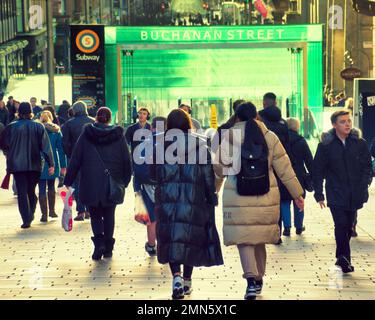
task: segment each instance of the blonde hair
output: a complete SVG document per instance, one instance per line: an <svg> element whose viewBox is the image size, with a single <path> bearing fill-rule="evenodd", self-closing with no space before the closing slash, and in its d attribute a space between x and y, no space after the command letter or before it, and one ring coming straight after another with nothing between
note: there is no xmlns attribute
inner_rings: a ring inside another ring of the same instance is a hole
<svg viewBox="0 0 375 320"><path fill-rule="evenodd" d="M295 118L287 118L286 123L287 121L288 129L298 132L300 127L300 123L299 119Z"/></svg>
<svg viewBox="0 0 375 320"><path fill-rule="evenodd" d="M349 110L353 111L354 99L350 97L351 98L348 98L345 102L345 109L349 109Z"/></svg>
<svg viewBox="0 0 375 320"><path fill-rule="evenodd" d="M40 121L43 123L52 123L53 121L53 117L51 112L47 110L46 110L42 112L40 116Z"/></svg>

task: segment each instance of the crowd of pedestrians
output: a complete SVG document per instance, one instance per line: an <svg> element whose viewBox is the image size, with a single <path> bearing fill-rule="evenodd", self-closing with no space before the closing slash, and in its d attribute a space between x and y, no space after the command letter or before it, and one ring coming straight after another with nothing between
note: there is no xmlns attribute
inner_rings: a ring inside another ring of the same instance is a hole
<svg viewBox="0 0 375 320"><path fill-rule="evenodd" d="M181 299L192 292L192 278L194 267L207 267L225 264L216 224L215 209L218 205L218 193L223 192L223 245L237 247L246 284L245 299L252 300L262 292L267 259L266 244L281 245L283 236L290 237L292 225L291 205L293 205L295 233L300 236L306 229L304 222L304 200L307 192L313 192L321 208L328 206L333 218L336 243L336 264L345 273L354 271L350 250L350 239L354 234L358 211L368 199L368 188L372 180L371 154L359 131L352 127L350 111L344 109L331 114L332 129L323 134L314 158L304 137L300 133L300 121L295 118L283 119L274 93L266 93L263 98L263 110L259 111L251 101L237 100L233 105L234 115L213 134L205 135L200 122L192 118L190 105L182 104L168 114L167 118L152 114L146 107L139 108L137 122L126 129L116 125L111 111L108 107L98 108L95 118L90 117L85 102L77 101L71 107L65 99L58 109L44 101L41 107L33 96L29 102L19 103L9 96L7 105L0 94L0 147L6 157L7 173L13 175L17 191L18 205L24 230L31 227L39 200L42 224L58 216L55 209L56 180L68 187L72 186L77 207L76 221L91 220L93 248L92 260L112 257L115 242L114 233L116 207L124 202L125 190L132 179L137 199L143 203L148 215L146 253L157 258L160 264L169 264L172 278L172 299ZM35 192L37 184L39 188L38 198ZM375 157L375 145L371 151ZM325 193L322 187L325 179Z"/></svg>

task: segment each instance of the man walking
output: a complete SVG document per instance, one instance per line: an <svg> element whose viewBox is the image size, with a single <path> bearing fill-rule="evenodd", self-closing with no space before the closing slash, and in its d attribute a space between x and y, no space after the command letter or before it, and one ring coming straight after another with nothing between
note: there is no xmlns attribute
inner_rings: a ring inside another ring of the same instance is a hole
<svg viewBox="0 0 375 320"><path fill-rule="evenodd" d="M315 194L315 198L321 208L325 207L325 198L323 194L323 180L326 179L326 185L327 205L330 209L334 222L335 228L336 250L336 265L340 267L344 273L353 272L354 268L351 264L350 242L356 211L362 207L369 197L368 188L372 180L372 173L371 156L367 146L366 141L359 137L352 128L352 122L349 111L345 110L341 110L333 113L331 117L332 129L323 135L321 143L319 143L313 163L313 178Z"/></svg>
<svg viewBox="0 0 375 320"><path fill-rule="evenodd" d="M277 106L276 97L275 93L269 92L264 95L263 100L263 107L265 108L258 113L261 121L265 124L268 129L276 134L283 146L287 154L290 158L290 144L289 131L287 123L282 117L280 108ZM277 244L281 244L282 242L281 238L282 222L282 211L284 207L285 209L292 199L292 198L288 191L281 181L276 175L278 185L280 192L280 196L281 200L280 205L280 217L279 222L280 234L280 238ZM290 229L284 229L283 235L290 236Z"/></svg>
<svg viewBox="0 0 375 320"><path fill-rule="evenodd" d="M62 141L64 152L67 156L69 161L72 155L74 147L85 126L85 125L94 123L96 120L88 116L87 106L84 101L78 101L73 104L72 108L73 112L73 118L69 119L61 128L63 137L62 136ZM76 201L77 207L77 216L73 219L76 221L83 221L90 218L88 210L81 202L79 198L79 184L80 176L78 175L76 180L73 186L75 190L74 195Z"/></svg>
<svg viewBox="0 0 375 320"><path fill-rule="evenodd" d="M0 147L6 155L7 161L7 172L13 174L15 179L18 195L18 203L19 209L23 222L21 228L29 228L34 219L34 215L37 203L37 198L35 194L35 188L39 181L40 175L43 168L41 154L49 167L48 171L49 175L54 175L54 161L50 142L46 131L41 123L32 120L33 116L31 106L27 101L20 104L18 112L19 120L12 122L7 126L1 136L0 143Z"/></svg>

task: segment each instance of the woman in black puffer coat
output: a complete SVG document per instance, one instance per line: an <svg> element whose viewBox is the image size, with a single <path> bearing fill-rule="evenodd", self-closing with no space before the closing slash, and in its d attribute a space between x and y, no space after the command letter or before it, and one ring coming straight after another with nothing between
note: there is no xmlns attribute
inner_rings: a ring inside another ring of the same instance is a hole
<svg viewBox="0 0 375 320"><path fill-rule="evenodd" d="M189 115L181 109L171 111L167 119L167 131L165 136L164 153L165 164L155 166L155 178L157 182L155 210L157 222L156 232L157 236L157 251L158 261L163 264L169 263L173 277L173 291L172 298L179 299L191 293L191 278L193 267L221 265L223 261L218 233L215 224L215 207L218 201L215 189L215 179L206 140L199 136L189 132L192 127ZM198 164L202 151L207 164ZM169 164L168 157L172 157L178 161L174 164ZM181 264L185 268L182 280L180 268Z"/></svg>
<svg viewBox="0 0 375 320"><path fill-rule="evenodd" d="M131 179L131 162L123 127L110 125L111 119L111 110L105 107L101 107L98 111L95 124L86 125L83 132L80 136L74 148L69 164L64 182L65 186L72 186L79 171L81 175L79 186L79 196L83 204L88 207L91 217L91 225L94 236L92 240L95 246L95 250L92 256L92 260L100 260L103 255L107 258L112 257L112 252L115 241L113 237L115 218L115 210L117 205L123 202L124 198L122 194L121 198L115 200L110 198L110 189L109 180L105 170L109 170L109 174L124 191Z"/></svg>

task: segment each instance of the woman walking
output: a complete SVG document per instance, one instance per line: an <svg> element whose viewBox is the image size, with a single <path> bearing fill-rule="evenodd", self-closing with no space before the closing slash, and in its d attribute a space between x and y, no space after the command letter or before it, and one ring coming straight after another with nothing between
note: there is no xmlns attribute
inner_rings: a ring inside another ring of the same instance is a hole
<svg viewBox="0 0 375 320"><path fill-rule="evenodd" d="M79 196L83 204L89 207L89 211L91 216L91 224L93 235L92 239L95 248L92 257L93 260L100 260L103 256L107 258L112 257L112 253L115 241L113 237L115 221L115 210L117 205L123 203L125 189L129 183L131 178L131 165L129 153L124 134L124 130L121 126L110 125L112 115L110 109L102 106L97 113L95 124L88 124L79 138L73 152L68 168L64 183L67 187L72 186L79 171L82 175L79 184Z"/></svg>
<svg viewBox="0 0 375 320"><path fill-rule="evenodd" d="M217 203L217 195L215 191L215 182L213 169L208 151L206 158L206 164L199 164L199 153L207 149L206 141L191 132L192 124L190 116L184 111L180 109L175 109L168 116L164 150L166 163L155 167L155 178L157 182L155 210L157 221L156 227L157 243L157 253L158 261L163 264L169 263L173 277L172 294L172 299L181 299L192 292L192 273L194 267L202 266L206 267L223 264L219 238L215 224L215 207ZM195 162L189 157L196 155ZM177 161L167 161L174 157ZM183 264L183 277L180 271ZM178 149L171 148L172 143Z"/></svg>
<svg viewBox="0 0 375 320"><path fill-rule="evenodd" d="M290 157L293 169L294 170L299 181L304 190L303 199L306 195L306 190L312 192L313 190L311 174L312 170L313 158L310 150L305 138L298 134L300 123L297 118L288 118L287 121L289 131L290 143ZM290 236L291 222L291 210L290 206L293 199L291 195L288 194L289 200L281 201L281 212L284 229L283 236ZM294 210L294 223L296 230L296 234L299 235L305 230L305 226L303 224L304 216L304 212L300 210L294 202L293 206Z"/></svg>
<svg viewBox="0 0 375 320"><path fill-rule="evenodd" d="M243 276L247 281L247 287L244 299L250 300L255 299L257 294L261 294L266 267L266 249L265 244L275 244L279 239L279 215L280 195L273 169L292 195L300 209L303 209L304 201L302 197L303 191L297 179L285 150L276 135L267 129L263 123L255 120L257 115L256 108L250 101L240 105L236 112L237 121L230 132L229 141L223 139L223 144L228 143L234 146L241 146L241 154L248 154L247 159L259 159L252 164L264 170L258 178L262 179L262 192L257 195L239 195L239 191L248 191L239 188L242 184L242 178L238 182L236 175L229 175L224 185L223 202L223 233L225 246L237 245L243 270ZM230 155L222 145L219 150L220 159L219 163L214 165L216 175L219 179L218 184L219 186L226 174L225 169L237 158L241 164L241 172L246 172L243 167L246 162L242 160L240 155ZM234 130L238 130L242 135L237 134ZM254 193L256 194L259 188L255 188Z"/></svg>
<svg viewBox="0 0 375 320"><path fill-rule="evenodd" d="M60 168L63 175L66 173L67 160L62 147L62 135L59 126L53 123L53 116L50 111L45 110L41 113L40 118L41 123L43 124L48 134L51 145L55 166L54 174L51 177L48 172L48 165L45 163L39 182L39 202L42 214L40 221L43 222L47 222L48 218L46 217L56 218L58 217L55 211L55 200L56 196L55 185L56 178L58 178L60 174ZM48 200L48 206L47 203L47 198Z"/></svg>

